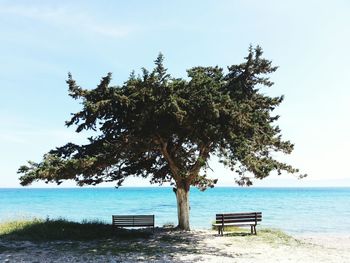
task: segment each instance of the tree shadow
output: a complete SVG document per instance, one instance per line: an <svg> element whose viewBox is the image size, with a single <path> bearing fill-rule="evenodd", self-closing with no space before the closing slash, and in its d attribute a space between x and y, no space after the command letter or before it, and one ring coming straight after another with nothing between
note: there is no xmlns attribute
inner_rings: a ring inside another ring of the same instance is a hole
<svg viewBox="0 0 350 263"><path fill-rule="evenodd" d="M204 262L207 260L206 256L221 256L223 257L234 258L242 255L234 252L230 253L223 251L220 247L210 246L206 244L207 239L218 238L226 238L218 235L214 232L202 231L181 231L174 229L161 229L150 241L150 247L166 247L166 250L162 252L165 253L171 257L182 262L182 258L191 255L194 261Z"/></svg>
<svg viewBox="0 0 350 263"><path fill-rule="evenodd" d="M77 223L79 222L72 222L64 219L52 220L39 220L35 219L30 221L16 221L2 224L0 234L0 239L19 241L41 241L78 240L76 241L107 239L127 239L148 238L152 235L152 231L147 229L133 230L116 228L109 224L96 221Z"/></svg>
<svg viewBox="0 0 350 263"><path fill-rule="evenodd" d="M66 220L37 220L30 223L17 224L5 232L0 232L0 252L6 253L19 256L24 254L34 258L40 253L45 255L48 253L59 260L60 255L70 254L76 257L112 256L119 260L123 261L123 257L135 257L139 256L147 261L161 261L165 259L171 261L182 261L182 258L188 256L200 261L205 260L205 256L220 256L233 258L240 256L236 253L232 252L229 253L216 246L207 246L205 241L209 238L226 238L217 235L216 232L200 231L182 231L172 228L167 228L143 229L136 229L132 230L115 228L108 224L97 222L88 222L80 223L70 222ZM234 233L234 236L244 235L246 233Z"/></svg>
<svg viewBox="0 0 350 263"><path fill-rule="evenodd" d="M246 232L228 232L223 234L225 235L223 236L238 237L250 236L254 236L256 235Z"/></svg>

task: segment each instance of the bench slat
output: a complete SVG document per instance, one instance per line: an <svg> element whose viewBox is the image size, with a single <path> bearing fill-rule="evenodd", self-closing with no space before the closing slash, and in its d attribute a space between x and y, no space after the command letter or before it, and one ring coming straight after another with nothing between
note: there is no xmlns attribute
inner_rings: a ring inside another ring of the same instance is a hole
<svg viewBox="0 0 350 263"><path fill-rule="evenodd" d="M256 213L261 215L263 213L261 212L238 212L236 213L217 213L217 215L249 215L254 214Z"/></svg>
<svg viewBox="0 0 350 263"><path fill-rule="evenodd" d="M260 219L263 217L261 216L255 216L257 217L253 216L220 216L215 219L217 220L221 220L223 217L226 221L226 219L234 220L238 219L237 220L243 219L241 220L253 218L256 219L254 218Z"/></svg>
<svg viewBox="0 0 350 263"><path fill-rule="evenodd" d="M121 219L149 219L153 218L153 215L147 216L117 216L113 215L112 218Z"/></svg>
<svg viewBox="0 0 350 263"><path fill-rule="evenodd" d="M224 221L229 220L244 220L248 219L249 220L253 220L257 219L258 220L262 220L262 217L237 217L239 218L235 217L217 217L216 220L226 220Z"/></svg>
<svg viewBox="0 0 350 263"><path fill-rule="evenodd" d="M222 215L224 215L224 217L248 217L255 216L255 213L251 213L251 214L216 214L216 217L222 217ZM262 215L261 213L257 213L256 216L261 217Z"/></svg>
<svg viewBox="0 0 350 263"><path fill-rule="evenodd" d="M243 222L241 223L250 222L255 222L255 219L253 219L249 218L251 219L237 220L224 220L224 224L229 223L238 223ZM222 220L216 220L216 223L222 223ZM261 222L263 220L256 220L257 222Z"/></svg>
<svg viewBox="0 0 350 263"><path fill-rule="evenodd" d="M112 215L112 225L119 227L153 227L154 229L154 215Z"/></svg>
<svg viewBox="0 0 350 263"><path fill-rule="evenodd" d="M255 213L251 214L216 214L216 216L222 216L222 215L230 217L239 217L244 216L242 217L247 216L255 216L255 215ZM258 212L256 215L258 216L262 216L262 214L258 214Z"/></svg>
<svg viewBox="0 0 350 263"><path fill-rule="evenodd" d="M113 222L122 222L120 223L125 222L153 222L153 220L147 220L149 219L145 220L135 220L132 219L128 220L113 220Z"/></svg>
<svg viewBox="0 0 350 263"><path fill-rule="evenodd" d="M255 222L251 221L252 222L238 223L225 223L224 226L242 226L255 225ZM222 224L220 223L215 223L217 224L213 224L213 226L222 226Z"/></svg>
<svg viewBox="0 0 350 263"><path fill-rule="evenodd" d="M244 217L249 216L247 217L254 216L255 216L255 213L243 213L245 214L239 213L240 214L236 213L238 214L216 214L216 217L221 217L223 215L226 217ZM262 214L260 213L256 213L257 216L262 216Z"/></svg>
<svg viewBox="0 0 350 263"><path fill-rule="evenodd" d="M218 219L222 219L224 217L226 219L238 219L253 218L260 218L261 220L262 216L255 216L257 217L253 216L219 216L215 218Z"/></svg>
<svg viewBox="0 0 350 263"><path fill-rule="evenodd" d="M153 226L153 224L118 224L115 226L131 226L129 227L134 226Z"/></svg>

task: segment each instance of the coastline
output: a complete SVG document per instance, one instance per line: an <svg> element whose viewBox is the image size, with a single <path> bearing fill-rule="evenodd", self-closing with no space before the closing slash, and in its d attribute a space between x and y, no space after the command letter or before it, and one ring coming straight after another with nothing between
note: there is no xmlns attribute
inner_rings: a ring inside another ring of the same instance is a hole
<svg viewBox="0 0 350 263"><path fill-rule="evenodd" d="M350 199L350 192L348 188L315 188L311 189L301 188L216 188L205 193L195 190L191 192L192 215L191 223L194 230L188 233L159 228L165 225L173 225L176 218L176 209L173 192L167 188L124 188L117 191L107 188L66 189L24 189L20 191L11 189L0 191L0 258L0 262L154 262L266 262L350 262L350 230L344 223L349 211L347 205ZM228 234L223 237L217 235L216 231L208 230L217 212L238 211L263 211L263 224L257 227L258 236L239 233ZM157 228L154 234L148 237L137 235L122 238L110 233L110 215L116 211L121 214L155 214ZM27 225L38 224L37 228L31 230L29 236L27 231L16 231L26 228L17 224L10 232L17 232L19 238L9 239L1 228L6 221L19 222L22 220ZM54 223L49 232L46 223ZM88 226L89 222L97 222L94 227ZM217 203L224 204L218 209ZM151 204L145 208L144 203ZM271 227L282 230L268 229ZM336 213L329 211L342 211Z"/></svg>
<svg viewBox="0 0 350 263"><path fill-rule="evenodd" d="M226 212L259 211L263 213L263 227L275 227L288 233L321 232L344 232L344 226L338 222L344 222L350 212L348 205L350 201L350 189L345 188L233 188L219 187L202 192L197 189L192 189L190 194L191 210L191 226L195 228L209 228L217 213ZM117 190L112 188L32 189L0 189L0 222L21 218L25 219L36 218L51 219L64 218L71 221L80 222L84 220L98 220L110 223L112 214L154 214L156 218L156 225L161 226L170 222L175 224L177 219L176 203L175 196L170 188L155 187L153 188L121 188ZM216 206L220 202L220 207Z"/></svg>
<svg viewBox="0 0 350 263"><path fill-rule="evenodd" d="M74 241L68 240L40 242L30 241L6 241L0 238L0 262L116 262L236 262L240 263L253 262L261 262L265 263L272 262L334 262L341 263L350 262L350 234L332 235L323 234L290 236L281 231L266 229L258 229L258 236L237 232L230 232L222 237L213 230L193 230L189 232L176 231L169 229L157 228L154 233L147 239L142 238L119 240L107 239L83 241Z"/></svg>

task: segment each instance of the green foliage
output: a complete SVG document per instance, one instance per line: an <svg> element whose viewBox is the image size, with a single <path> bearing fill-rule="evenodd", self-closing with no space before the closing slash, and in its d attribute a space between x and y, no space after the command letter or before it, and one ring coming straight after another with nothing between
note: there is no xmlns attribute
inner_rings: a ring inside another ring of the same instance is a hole
<svg viewBox="0 0 350 263"><path fill-rule="evenodd" d="M250 227L246 228L244 228L236 226L225 226L224 229L225 232L247 232L248 234L247 230L248 232L248 229L250 234ZM219 227L212 225L215 224L215 221L213 221L212 224L211 228L212 230L216 230L217 232L218 228Z"/></svg>
<svg viewBox="0 0 350 263"><path fill-rule="evenodd" d="M167 222L163 224L163 228L175 228L175 224L172 222Z"/></svg>
<svg viewBox="0 0 350 263"><path fill-rule="evenodd" d="M187 70L188 79L170 77L163 65L163 57L161 53L155 61L155 68L151 71L142 68L142 75L136 76L133 72L122 86L111 86L111 72L104 77L96 88L91 90L84 89L77 85L71 74L68 75L69 96L82 102L82 110L74 114L66 126L76 125L76 131L90 130L97 131L97 135L88 139L89 143L85 145L78 145L70 143L49 152L40 163L31 162L19 168L21 185L27 185L38 180L60 183L67 179L73 179L80 185L94 185L103 182L115 182L119 187L127 176L149 177L152 183L169 182L188 189L191 184L204 190L208 187L213 187L217 180L207 179L208 162L211 156L218 156L221 162L232 170L238 177L235 181L241 185L251 185L251 176L261 179L269 175L273 171L295 173L299 171L289 165L274 159L273 153L280 152L288 154L293 150L293 144L282 140L279 127L274 124L279 116L273 115L273 110L283 101L283 97L270 97L259 91L263 87L269 87L273 85L267 76L278 68L262 57L262 49L250 47L248 55L243 63L229 66L226 71L219 67L195 67Z"/></svg>
<svg viewBox="0 0 350 263"><path fill-rule="evenodd" d="M0 224L0 238L11 240L26 240L37 241L60 240L94 240L110 238L117 239L119 238L124 239L132 239L149 237L151 233L148 231L134 231L130 230L113 228L111 225L96 221L85 221L81 223L73 222L62 219L52 220L32 219L34 220L24 220L5 222Z"/></svg>

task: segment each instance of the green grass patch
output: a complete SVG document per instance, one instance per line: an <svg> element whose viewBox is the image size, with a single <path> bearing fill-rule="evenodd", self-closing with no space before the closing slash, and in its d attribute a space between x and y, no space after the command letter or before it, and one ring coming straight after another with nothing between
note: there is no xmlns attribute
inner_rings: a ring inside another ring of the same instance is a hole
<svg viewBox="0 0 350 263"><path fill-rule="evenodd" d="M246 227L230 226L225 226L224 229L224 234L239 235L245 235L250 234L250 227ZM218 229L218 227L212 225L211 229L217 231ZM212 224L216 223L215 222L214 220Z"/></svg>
<svg viewBox="0 0 350 263"><path fill-rule="evenodd" d="M248 238L252 238L259 239L264 242L272 244L272 243L281 244L281 243L288 244L301 244L301 242L293 237L278 229L263 228L259 228L259 224L256 228L257 228L257 235L252 235L250 231L250 227L225 226L224 229L224 235L227 236L240 236ZM212 230L217 230L217 227L212 226Z"/></svg>
<svg viewBox="0 0 350 263"><path fill-rule="evenodd" d="M245 228L234 226L225 226L224 228L224 232L245 232L249 231L250 234L250 226L249 228ZM212 230L218 230L218 227L216 227L212 226Z"/></svg>
<svg viewBox="0 0 350 263"><path fill-rule="evenodd" d="M163 224L163 228L175 228L175 224L172 222L167 222Z"/></svg>
<svg viewBox="0 0 350 263"><path fill-rule="evenodd" d="M184 233L171 229L159 229L154 233L147 229L128 230L124 229L117 229L108 224L101 222L89 222L85 221L81 223L73 222L64 219L52 220L33 219L31 220L22 220L0 223L0 253L8 252L32 250L33 242L38 250L47 249L60 253L71 252L81 256L90 255L118 255L132 253L136 253L154 259L165 253L170 256L175 255L180 249L182 254L199 254L204 253L198 245L201 239L191 238L191 233ZM250 235L250 228L226 227L224 235L239 241L240 240L262 242L276 246L280 244L295 245L301 244L300 242L282 231L271 229L257 229L258 235ZM21 242L23 241L33 241L31 242Z"/></svg>
<svg viewBox="0 0 350 263"><path fill-rule="evenodd" d="M250 234L250 228L247 229L235 227L234 228L228 229L225 228L224 234L225 236L238 237L252 239L266 243L271 244L279 244L300 245L301 241L298 240L284 232L278 229L274 229L266 228L258 229L257 227L257 235L254 235Z"/></svg>
<svg viewBox="0 0 350 263"><path fill-rule="evenodd" d="M180 247L183 253L199 253L194 245L190 243L189 239L171 229L156 231L156 235L148 229L138 229L134 230L120 229L113 228L110 224L106 224L102 222L89 222L85 221L81 223L60 219L54 220L33 219L31 220L20 220L0 223L0 253L4 252L13 253L16 251L21 251L32 250L33 242L38 250L52 250L58 253L73 252L82 257L88 255L126 255L130 253L137 253L152 259L166 253L170 256Z"/></svg>
<svg viewBox="0 0 350 263"><path fill-rule="evenodd" d="M148 238L152 233L147 230L135 230L117 229L108 224L102 222L94 221L91 222L85 221L81 223L69 221L64 219L51 220L49 219L45 220L39 219L34 219L30 220L24 220L5 222L0 224L0 239L15 240L41 241L58 240L86 240L111 239L127 239Z"/></svg>
<svg viewBox="0 0 350 263"><path fill-rule="evenodd" d="M262 229L257 233L259 233L259 237L263 240L262 241L272 244L270 243L282 244L280 243L287 244L301 244L301 241L298 240L284 232L278 229Z"/></svg>

